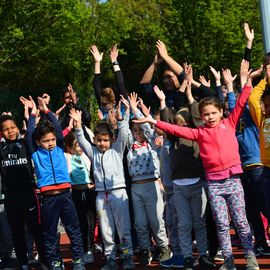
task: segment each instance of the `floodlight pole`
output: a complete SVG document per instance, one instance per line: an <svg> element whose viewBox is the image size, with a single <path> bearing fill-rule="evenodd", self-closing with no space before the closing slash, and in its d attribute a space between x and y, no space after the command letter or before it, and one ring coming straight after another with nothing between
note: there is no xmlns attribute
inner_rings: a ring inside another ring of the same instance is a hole
<svg viewBox="0 0 270 270"><path fill-rule="evenodd" d="M260 0L260 7L261 19L263 34L264 49L265 53L266 53L270 52L270 0Z"/></svg>

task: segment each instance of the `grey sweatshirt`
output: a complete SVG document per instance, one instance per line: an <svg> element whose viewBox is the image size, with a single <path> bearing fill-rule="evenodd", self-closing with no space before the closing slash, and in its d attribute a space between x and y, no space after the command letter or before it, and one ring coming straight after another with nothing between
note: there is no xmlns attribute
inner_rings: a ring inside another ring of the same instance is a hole
<svg viewBox="0 0 270 270"><path fill-rule="evenodd" d="M118 121L118 135L116 141L112 144L110 149L109 149L103 153L100 152L95 145L90 144L84 137L82 129L75 129L76 136L79 144L85 154L90 158L93 168L96 191L108 191L119 188L125 188L125 181L123 163L123 156L126 145L127 144L129 128L128 125L129 115L125 113L123 121Z"/></svg>

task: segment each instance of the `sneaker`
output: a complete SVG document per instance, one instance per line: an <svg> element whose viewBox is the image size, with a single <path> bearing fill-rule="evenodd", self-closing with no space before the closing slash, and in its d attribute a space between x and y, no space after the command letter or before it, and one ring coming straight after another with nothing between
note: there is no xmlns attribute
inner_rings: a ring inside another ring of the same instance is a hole
<svg viewBox="0 0 270 270"><path fill-rule="evenodd" d="M92 252L90 251L89 251L83 254L83 261L85 265L92 264L94 261L94 257Z"/></svg>
<svg viewBox="0 0 270 270"><path fill-rule="evenodd" d="M207 268L215 268L216 266L216 264L215 264L210 260L208 256L204 255L203 255L199 257L199 261L200 269Z"/></svg>
<svg viewBox="0 0 270 270"><path fill-rule="evenodd" d="M258 264L257 261L256 257L253 255L249 256L246 259L247 263L246 264L246 270L258 270L260 269Z"/></svg>
<svg viewBox="0 0 270 270"><path fill-rule="evenodd" d="M8 270L13 270L17 269L18 265L17 260L15 258L5 257L7 258L3 258L1 261L1 269Z"/></svg>
<svg viewBox="0 0 270 270"><path fill-rule="evenodd" d="M160 266L161 266L165 268L182 268L184 264L183 258L184 257L180 256L173 255L172 257L168 259L161 262L160 261Z"/></svg>
<svg viewBox="0 0 270 270"><path fill-rule="evenodd" d="M116 270L120 269L118 267L118 265L116 260L112 258L108 258L105 263L102 267L101 270Z"/></svg>
<svg viewBox="0 0 270 270"><path fill-rule="evenodd" d="M255 244L254 249L255 256L265 255L266 256L270 256L270 247L268 245L262 246L256 246Z"/></svg>
<svg viewBox="0 0 270 270"><path fill-rule="evenodd" d="M214 261L223 262L224 261L224 257L221 250L218 250L217 253L214 258Z"/></svg>
<svg viewBox="0 0 270 270"><path fill-rule="evenodd" d="M224 258L224 262L223 265L218 269L221 270L236 270L236 267L235 266L233 257L229 257L225 259Z"/></svg>
<svg viewBox="0 0 270 270"><path fill-rule="evenodd" d="M163 247L165 248L161 248L159 257L159 261L162 262L166 260L167 260L172 257L172 253L170 248L168 247Z"/></svg>
<svg viewBox="0 0 270 270"><path fill-rule="evenodd" d="M85 265L83 259L77 259L73 261L73 270L85 270Z"/></svg>
<svg viewBox="0 0 270 270"><path fill-rule="evenodd" d="M123 270L131 270L135 269L135 265L133 261L132 256L129 254L125 254L123 258L123 266L122 264Z"/></svg>
<svg viewBox="0 0 270 270"><path fill-rule="evenodd" d="M63 264L59 261L53 261L50 266L50 270L63 270L62 265Z"/></svg>
<svg viewBox="0 0 270 270"><path fill-rule="evenodd" d="M151 252L149 250L145 249L146 250L140 250L139 255L139 260L141 265L145 266L150 264L152 258L151 257Z"/></svg>
<svg viewBox="0 0 270 270"><path fill-rule="evenodd" d="M184 260L184 270L193 270L194 268L194 259L191 257L185 257Z"/></svg>

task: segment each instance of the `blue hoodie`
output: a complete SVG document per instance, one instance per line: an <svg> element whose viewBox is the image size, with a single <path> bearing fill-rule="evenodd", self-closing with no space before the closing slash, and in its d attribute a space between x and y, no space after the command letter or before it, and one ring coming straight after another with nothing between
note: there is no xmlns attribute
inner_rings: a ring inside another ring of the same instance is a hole
<svg viewBox="0 0 270 270"><path fill-rule="evenodd" d="M243 167L253 164L261 164L260 154L259 139L259 132L250 114L249 107L246 103L246 107L237 127L236 134L239 146L239 151L242 164ZM236 101L236 98L234 92L228 92L228 104L230 113L234 109Z"/></svg>

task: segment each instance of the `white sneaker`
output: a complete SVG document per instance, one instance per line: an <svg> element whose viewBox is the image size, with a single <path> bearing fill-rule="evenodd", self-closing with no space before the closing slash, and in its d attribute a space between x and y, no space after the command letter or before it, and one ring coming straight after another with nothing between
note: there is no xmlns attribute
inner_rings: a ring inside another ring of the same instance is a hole
<svg viewBox="0 0 270 270"><path fill-rule="evenodd" d="M94 261L94 257L92 252L90 251L89 251L83 254L83 260L85 264L85 265L90 264L92 264Z"/></svg>

